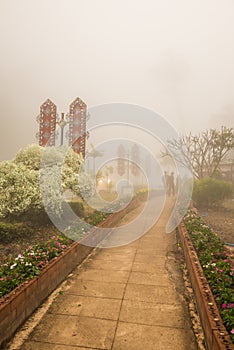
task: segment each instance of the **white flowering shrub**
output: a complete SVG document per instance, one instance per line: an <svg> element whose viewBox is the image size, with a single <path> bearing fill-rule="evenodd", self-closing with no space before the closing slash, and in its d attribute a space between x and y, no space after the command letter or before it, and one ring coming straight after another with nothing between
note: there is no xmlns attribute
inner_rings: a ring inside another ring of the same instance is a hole
<svg viewBox="0 0 234 350"><path fill-rule="evenodd" d="M68 167L73 170L74 173L78 174L79 170L80 170L80 166L83 164L84 160L82 154L78 154L74 152L72 148L69 148L66 153L66 155L64 161L64 166Z"/></svg>
<svg viewBox="0 0 234 350"><path fill-rule="evenodd" d="M83 159L82 155L74 152L72 148L65 146L61 146L59 147L52 147L46 148L42 158L42 162L41 166L43 167L56 166L60 167L61 171L62 181L62 186L63 190L71 189L77 193L77 177L81 164L83 164Z"/></svg>
<svg viewBox="0 0 234 350"><path fill-rule="evenodd" d="M40 181L40 188L42 199L42 203L43 205L46 209L47 213L52 213L56 215L60 215L62 212L62 205L63 197L62 193L61 170L59 166L55 165L52 165L54 166L51 166L40 169L39 175Z"/></svg>
<svg viewBox="0 0 234 350"><path fill-rule="evenodd" d="M47 211L60 215L62 211L62 192L67 189L71 189L75 194L80 194L80 188L78 184L78 175L80 167L83 162L83 158L81 154L76 154L72 149L65 146L44 148L37 145L30 145L19 151L13 161L4 162L0 163L0 217L6 217L8 214L17 216L29 212L33 209L41 209L45 206ZM90 182L85 175L82 180L82 188L87 194L90 190ZM85 185L85 178L87 181L87 185ZM43 193L43 202L41 195Z"/></svg>
<svg viewBox="0 0 234 350"><path fill-rule="evenodd" d="M0 217L4 217L10 214L15 215L19 215L24 212L32 208L39 208L41 205L41 200L39 188L38 177L38 172L33 170L29 170L25 165L21 164L16 164L13 162L6 162L8 161L0 163Z"/></svg>
<svg viewBox="0 0 234 350"><path fill-rule="evenodd" d="M71 148L67 151L62 167L62 180L63 190L71 189L74 193L79 195L78 179L78 175L81 167L84 161L83 158L82 154L79 154L75 153Z"/></svg>
<svg viewBox="0 0 234 350"><path fill-rule="evenodd" d="M21 164L25 165L28 169L33 170L39 170L40 168L42 155L43 155L44 148L38 145L34 144L30 145L29 145L23 149L20 150L16 155L14 160L12 161L17 164Z"/></svg>
<svg viewBox="0 0 234 350"><path fill-rule="evenodd" d="M94 195L96 190L96 184L94 178L89 174L85 172L80 172L77 177L78 179L76 191L85 199L88 199Z"/></svg>

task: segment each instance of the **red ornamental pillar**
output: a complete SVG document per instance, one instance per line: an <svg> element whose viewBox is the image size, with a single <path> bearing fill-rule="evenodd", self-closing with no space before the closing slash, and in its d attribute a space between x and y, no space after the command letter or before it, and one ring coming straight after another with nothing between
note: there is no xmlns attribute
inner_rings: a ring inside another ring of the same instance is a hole
<svg viewBox="0 0 234 350"><path fill-rule="evenodd" d="M73 150L77 153L82 153L83 157L85 158L86 136L86 116L87 106L80 98L76 98L70 105L70 110L69 135L69 145L72 146Z"/></svg>
<svg viewBox="0 0 234 350"><path fill-rule="evenodd" d="M50 100L48 99L41 105L40 109L39 130L39 145L44 147L47 146L54 146L55 144L55 139L56 119L57 109L56 105Z"/></svg>

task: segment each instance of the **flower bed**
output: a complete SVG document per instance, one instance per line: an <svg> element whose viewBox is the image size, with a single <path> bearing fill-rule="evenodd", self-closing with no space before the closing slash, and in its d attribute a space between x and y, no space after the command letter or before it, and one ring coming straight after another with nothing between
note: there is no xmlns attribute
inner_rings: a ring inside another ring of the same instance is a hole
<svg viewBox="0 0 234 350"><path fill-rule="evenodd" d="M26 281L31 279L36 276L40 274L41 271L49 261L58 256L70 245L73 241L62 235L57 236L52 236L50 240L47 242L33 246L15 258L3 258L0 264L0 298L9 293L19 285Z"/></svg>
<svg viewBox="0 0 234 350"><path fill-rule="evenodd" d="M228 332L233 343L234 343L234 262L233 257L229 251L225 248L224 244L221 240L208 226L204 224L195 210L190 209L184 218L184 223L187 230L198 255L200 263L203 269L204 274L209 284L223 322Z"/></svg>

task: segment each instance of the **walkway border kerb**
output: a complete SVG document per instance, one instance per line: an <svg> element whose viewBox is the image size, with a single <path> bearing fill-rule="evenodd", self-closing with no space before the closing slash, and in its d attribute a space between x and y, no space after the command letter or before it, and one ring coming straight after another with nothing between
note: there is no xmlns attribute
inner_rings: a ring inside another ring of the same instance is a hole
<svg viewBox="0 0 234 350"><path fill-rule="evenodd" d="M27 319L42 303L76 267L79 264L83 261L94 248L82 244L82 239L78 242L75 242L65 251L57 257L51 260L45 268L41 271L40 275L29 281L25 282L16 288L10 293L0 299L0 349L4 349L5 345L12 337L16 331ZM113 226L130 211L136 208L139 198L136 197L123 209L111 215L98 226L109 227ZM99 239L100 231L98 228L97 230L91 233L92 237L97 242ZM100 241L105 237L101 236Z"/></svg>
<svg viewBox="0 0 234 350"><path fill-rule="evenodd" d="M199 314L204 332L206 344L208 350L234 350L234 346L226 329L222 321L220 314L209 285L201 267L198 256L185 226L183 222L178 227L178 231L183 250L188 271L193 290L195 295L198 312Z"/></svg>

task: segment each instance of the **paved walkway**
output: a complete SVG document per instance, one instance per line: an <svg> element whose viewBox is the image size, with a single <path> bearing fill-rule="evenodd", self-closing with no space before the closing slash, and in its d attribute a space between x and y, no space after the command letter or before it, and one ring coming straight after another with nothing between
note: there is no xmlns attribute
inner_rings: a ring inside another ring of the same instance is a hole
<svg viewBox="0 0 234 350"><path fill-rule="evenodd" d="M85 262L68 278L63 292L57 296L49 310L21 348L23 350L84 350L90 349L133 350L197 350L187 310L187 306L182 296L183 292L183 283L176 257L176 243L175 234L165 234L165 226L168 215L165 211L158 223L141 238L134 242L122 247L99 249L95 249Z"/></svg>

